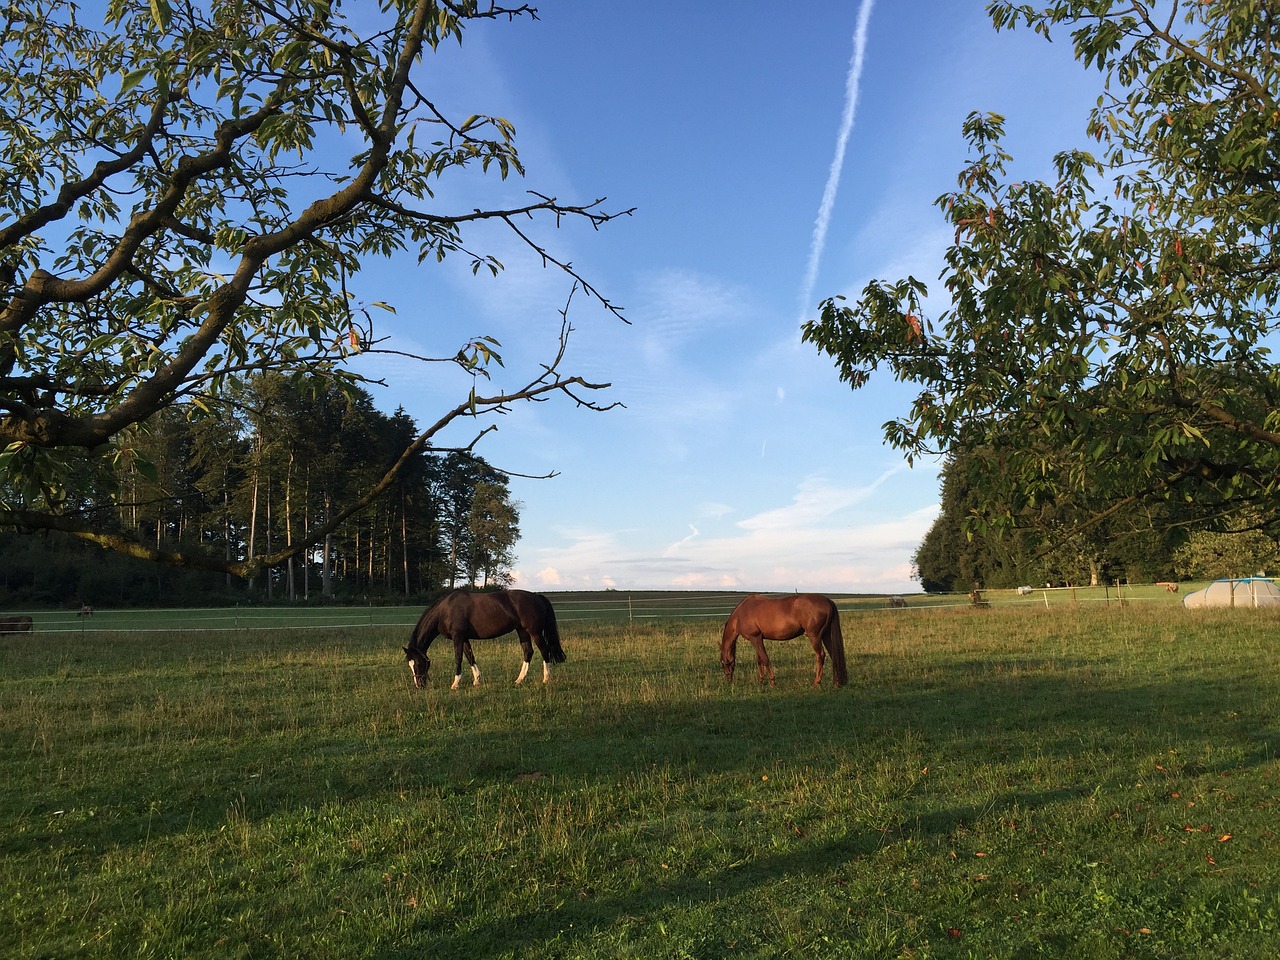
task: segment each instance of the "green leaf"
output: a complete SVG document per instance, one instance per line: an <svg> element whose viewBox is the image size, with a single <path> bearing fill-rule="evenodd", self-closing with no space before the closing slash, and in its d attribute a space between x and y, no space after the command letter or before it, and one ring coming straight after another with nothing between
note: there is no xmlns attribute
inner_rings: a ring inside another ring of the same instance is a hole
<svg viewBox="0 0 1280 960"><path fill-rule="evenodd" d="M121 96L134 88L151 74L150 70L146 68L141 68L129 72L122 79L120 90Z"/></svg>
<svg viewBox="0 0 1280 960"><path fill-rule="evenodd" d="M169 0L150 0L150 7L153 19L157 27L163 30L168 30L172 19L172 11Z"/></svg>

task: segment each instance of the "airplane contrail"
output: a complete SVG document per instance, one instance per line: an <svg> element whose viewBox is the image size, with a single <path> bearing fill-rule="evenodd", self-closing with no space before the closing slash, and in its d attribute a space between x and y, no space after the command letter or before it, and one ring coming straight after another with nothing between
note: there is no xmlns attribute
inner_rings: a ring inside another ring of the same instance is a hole
<svg viewBox="0 0 1280 960"><path fill-rule="evenodd" d="M834 205L848 142L853 128L869 24L874 0L861 0L853 42L854 48L846 81L845 103L835 151L814 227L808 262L800 298L801 320L805 318L816 283L819 263L825 246L828 227Z"/></svg>

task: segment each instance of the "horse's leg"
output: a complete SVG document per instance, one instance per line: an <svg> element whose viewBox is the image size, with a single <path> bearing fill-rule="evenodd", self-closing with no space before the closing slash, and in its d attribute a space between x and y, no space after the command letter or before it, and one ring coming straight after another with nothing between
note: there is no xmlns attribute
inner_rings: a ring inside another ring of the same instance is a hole
<svg viewBox="0 0 1280 960"><path fill-rule="evenodd" d="M746 638L754 645L756 650L759 680L763 683L766 679L771 686L775 684L775 674L764 645L764 639L762 635L752 635Z"/></svg>
<svg viewBox="0 0 1280 960"><path fill-rule="evenodd" d="M464 653L473 675L473 686L479 686L480 672L476 664L470 640L461 634L454 642L455 652L455 675L450 689L458 689L461 683L462 660Z"/></svg>
<svg viewBox="0 0 1280 960"><path fill-rule="evenodd" d="M454 639L455 667L455 674L451 685L451 689L455 690L459 688L461 681L461 667L463 655L463 648L465 641L460 634Z"/></svg>
<svg viewBox="0 0 1280 960"><path fill-rule="evenodd" d="M551 677L551 654L549 646L541 629L531 632L531 639L537 647L542 659L543 683L549 682ZM526 645L525 650L525 668L527 669L532 653L531 649Z"/></svg>
<svg viewBox="0 0 1280 960"><path fill-rule="evenodd" d="M514 683L519 686L525 679L527 675L531 660L533 647L529 633L522 628L517 630L517 632L522 652L523 661L520 671ZM543 652L545 661L545 649Z"/></svg>
<svg viewBox="0 0 1280 960"><path fill-rule="evenodd" d="M470 640L465 640L463 644L463 650L471 670L473 677L473 686L478 686L480 682L480 672L475 660Z"/></svg>
<svg viewBox="0 0 1280 960"><path fill-rule="evenodd" d="M818 688L822 679L826 654L821 640L810 636L809 638L815 654L816 660L816 671L813 686Z"/></svg>
<svg viewBox="0 0 1280 960"><path fill-rule="evenodd" d="M720 648L720 660L726 680L732 681L734 674L736 662L737 633L730 636L726 633Z"/></svg>
<svg viewBox="0 0 1280 960"><path fill-rule="evenodd" d="M462 684L462 649L467 643L466 637L463 637L461 634L453 639L453 684L449 685L449 690L457 690Z"/></svg>

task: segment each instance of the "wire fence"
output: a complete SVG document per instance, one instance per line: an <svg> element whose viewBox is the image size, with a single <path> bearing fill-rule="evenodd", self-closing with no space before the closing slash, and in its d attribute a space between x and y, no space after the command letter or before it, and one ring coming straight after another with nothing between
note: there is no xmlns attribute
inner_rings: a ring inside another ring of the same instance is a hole
<svg viewBox="0 0 1280 960"><path fill-rule="evenodd" d="M340 630L387 629L409 631L423 612L423 606L367 605L363 606L269 607L250 606L192 609L96 609L89 611L14 611L32 616L34 630L41 633L178 632ZM1127 605L1131 603L1179 605L1182 593L1199 588L1200 584L1120 584L1093 586L1067 586L989 590L978 589L968 594L917 594L895 595L829 594L842 612L905 615L925 610L1053 607L1083 604ZM548 593L561 624L603 623L610 624L713 619L723 621L746 593L730 591L713 592L611 591Z"/></svg>

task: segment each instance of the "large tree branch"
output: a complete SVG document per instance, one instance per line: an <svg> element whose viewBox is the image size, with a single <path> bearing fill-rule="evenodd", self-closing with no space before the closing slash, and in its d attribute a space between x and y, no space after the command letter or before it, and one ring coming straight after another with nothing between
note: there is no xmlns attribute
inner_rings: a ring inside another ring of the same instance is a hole
<svg viewBox="0 0 1280 960"><path fill-rule="evenodd" d="M538 379L521 390L465 400L443 415L408 446L375 484L328 519L303 532L291 546L270 553L238 560L230 560L203 553L165 550L143 544L123 534L105 531L89 517L20 510L0 510L0 525L27 531L46 530L55 531L138 558L180 567L225 573L246 578L298 556L339 528L348 520L366 509L391 488L405 466L442 430L458 419L486 412L497 412L518 401L537 401L557 392L567 395L577 403L599 411L610 409L614 404L601 406L577 396L574 390L605 390L611 385L590 382L581 377L560 378L549 369ZM491 426L481 432L480 436L497 427Z"/></svg>
<svg viewBox="0 0 1280 960"><path fill-rule="evenodd" d="M9 441L41 445L97 447L124 428L147 418L169 400L235 319L248 296L253 281L268 259L302 242L328 224L338 221L372 196L372 187L386 164L399 127L401 103L411 69L420 52L431 6L430 0L420 0L387 87L386 100L377 126L369 132L371 147L358 173L344 188L329 196L314 201L293 221L276 231L248 239L232 279L215 290L208 300L204 321L181 345L169 362L143 381L115 407L83 418L54 409L25 411L0 419L0 434ZM276 111L286 85L282 80L271 99L247 119L223 122L218 131L216 149L181 159L171 184L152 209L135 216L117 247L93 275L80 281L65 281L38 270L0 316L0 332L19 330L44 303L82 301L102 290L128 267L140 243L171 219L189 186L200 176L227 164L237 141L258 129Z"/></svg>
<svg viewBox="0 0 1280 960"><path fill-rule="evenodd" d="M99 161L87 177L80 180L64 183L54 201L36 208L0 229L0 249L5 249L49 224L60 220L68 214L77 202L89 196L104 185L111 177L128 169L146 155L162 126L166 109L180 98L176 92L166 97L158 97L147 122L134 145L128 150L112 159Z"/></svg>

